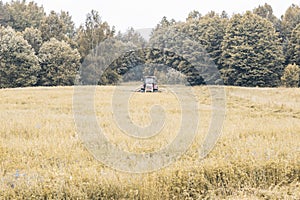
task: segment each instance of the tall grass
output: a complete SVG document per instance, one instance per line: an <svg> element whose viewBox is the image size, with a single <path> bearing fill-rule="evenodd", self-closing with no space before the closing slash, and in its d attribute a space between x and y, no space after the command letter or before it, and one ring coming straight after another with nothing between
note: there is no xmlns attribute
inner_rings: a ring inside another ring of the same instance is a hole
<svg viewBox="0 0 300 200"><path fill-rule="evenodd" d="M199 148L208 129L211 116L209 88L205 87L197 87L193 88L198 99L200 112L200 120L195 141L182 157L171 165L158 171L145 174L132 174L113 170L94 159L79 138L76 132L72 110L73 87L68 87L48 88L5 89L0 91L0 199L168 199L213 199L217 198L228 199L300 199L300 90L283 88L273 89L244 88L226 87L227 105L226 117L222 135L212 152L204 159L199 159ZM114 87L97 87L95 97L95 108L99 123L109 140L127 151L139 152L149 152L163 147L173 139L179 126L180 113L180 107L175 95L167 91L154 94L133 93L129 103L131 118L138 125L145 126L151 122L151 117L147 114L154 103L163 106L166 112L166 123L160 134L148 140L137 140L123 134L114 122L111 100Z"/></svg>

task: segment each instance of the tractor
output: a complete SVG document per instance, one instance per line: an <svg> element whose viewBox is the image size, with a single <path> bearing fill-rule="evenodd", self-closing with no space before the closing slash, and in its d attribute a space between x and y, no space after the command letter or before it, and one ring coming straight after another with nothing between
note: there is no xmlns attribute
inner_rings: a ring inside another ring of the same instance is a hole
<svg viewBox="0 0 300 200"><path fill-rule="evenodd" d="M158 91L157 78L154 76L145 76L143 80L143 85L141 87L141 91L144 92L156 92Z"/></svg>

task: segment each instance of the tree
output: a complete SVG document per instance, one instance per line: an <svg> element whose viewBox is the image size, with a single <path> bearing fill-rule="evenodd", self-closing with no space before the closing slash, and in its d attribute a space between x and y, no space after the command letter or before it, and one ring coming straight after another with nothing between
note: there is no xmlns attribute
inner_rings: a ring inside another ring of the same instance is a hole
<svg viewBox="0 0 300 200"><path fill-rule="evenodd" d="M117 36L115 37L119 40L125 43L129 43L130 42L134 44L136 46L142 48L146 46L146 40L142 37L140 33L136 32L133 28L130 28L123 34L119 32Z"/></svg>
<svg viewBox="0 0 300 200"><path fill-rule="evenodd" d="M44 43L41 47L39 52L40 64L42 69L39 78L38 85L49 86L56 86L73 85L80 65L80 55L78 51L71 48L69 44L63 41L59 41L55 38L51 38L50 41Z"/></svg>
<svg viewBox="0 0 300 200"><path fill-rule="evenodd" d="M153 32L149 42L149 46L153 48L164 49L166 49L174 52L184 57L192 62L192 61L197 59L196 55L197 51L202 52L203 52L203 48L195 41L190 38L189 35L185 34L183 31L184 24L182 23L178 23L173 25L167 26L161 26L160 28Z"/></svg>
<svg viewBox="0 0 300 200"><path fill-rule="evenodd" d="M5 26L9 26L16 30L17 31L23 31L27 28L28 28L32 27L37 28L40 26L41 22L45 15L45 13L43 7L39 7L37 4L32 1L28 3L24 0L21 1L19 0L15 1L11 1L11 2L4 5L5 15L4 14L4 19L1 20L1 24Z"/></svg>
<svg viewBox="0 0 300 200"><path fill-rule="evenodd" d="M220 63L221 51L222 53L221 46L221 42L222 42L225 35L225 30L228 22L227 18L222 18L218 15L215 13L211 12L210 14L206 15L198 20L190 20L183 24L183 26L182 31L186 33L190 37L194 40L198 42L207 52L214 62L218 67L219 68L221 68Z"/></svg>
<svg viewBox="0 0 300 200"><path fill-rule="evenodd" d="M200 12L195 10L193 10L193 11L189 13L187 18L186 21L194 20L198 20L202 17Z"/></svg>
<svg viewBox="0 0 300 200"><path fill-rule="evenodd" d="M293 63L297 63L295 64L300 65L300 23L299 23L292 32L291 37L289 43L289 47L287 55L288 61L288 63L292 64Z"/></svg>
<svg viewBox="0 0 300 200"><path fill-rule="evenodd" d="M222 19L229 19L229 16L227 12L223 10L220 16Z"/></svg>
<svg viewBox="0 0 300 200"><path fill-rule="evenodd" d="M259 15L259 16L268 20L273 23L274 26L277 32L281 32L281 21L273 14L273 10L272 6L266 3L262 6L261 5L253 10L253 13Z"/></svg>
<svg viewBox="0 0 300 200"><path fill-rule="evenodd" d="M94 49L100 43L106 39L113 36L115 31L114 32L114 27L111 29L107 22L102 22L98 12L92 9L91 13L88 14L86 18L85 24L80 26L77 32L77 35L76 40L79 48L78 49L82 57L82 61L90 52L90 50Z"/></svg>
<svg viewBox="0 0 300 200"><path fill-rule="evenodd" d="M131 50L138 49L133 43L125 43L115 38L109 38L102 42L96 47L87 55L82 63L80 70L80 80L82 84L87 85L105 84L114 83L117 79L116 73L108 73L105 79L100 80L100 78L112 62L126 52Z"/></svg>
<svg viewBox="0 0 300 200"><path fill-rule="evenodd" d="M286 11L282 18L282 24L283 30L285 37L289 39L293 30L300 22L300 8L298 5L292 4Z"/></svg>
<svg viewBox="0 0 300 200"><path fill-rule="evenodd" d="M211 69L215 66L212 60L209 55L200 43L192 38L184 31L185 23L178 23L173 25L165 27L161 27L153 32L152 36L149 42L149 46L153 48L162 49L170 51L182 57L192 64L198 70L199 74L202 78L202 81L197 83L198 85L207 83L212 84L219 83L214 73L211 73ZM179 77L167 68L159 67L152 67L153 72L157 71L163 73L167 76L169 80L174 79L167 73L171 72L174 76ZM181 73L181 63L178 61L174 61L171 65L176 66L174 69ZM146 70L150 70L146 68Z"/></svg>
<svg viewBox="0 0 300 200"><path fill-rule="evenodd" d="M209 12L204 16L209 18L213 18L220 15L214 11L211 11Z"/></svg>
<svg viewBox="0 0 300 200"><path fill-rule="evenodd" d="M283 43L285 59L285 64L288 65L291 58L290 57L289 50L291 35L293 30L300 22L300 8L298 5L292 4L286 11L284 15L282 17L282 31Z"/></svg>
<svg viewBox="0 0 300 200"><path fill-rule="evenodd" d="M121 42L123 43L122 46L126 46L129 50L131 46L132 47L134 47L131 49L140 49L146 47L147 41L142 37L140 33L136 31L132 28L131 28L126 31L126 32L122 34L121 32L118 33L115 38ZM143 66L136 66L130 70L124 75L122 77L122 81L140 81L143 76ZM112 77L114 76L109 76Z"/></svg>
<svg viewBox="0 0 300 200"><path fill-rule="evenodd" d="M166 16L164 16L161 20L156 26L154 30L151 35L157 30L161 28L166 28L168 27L176 24L176 21L174 19L168 20Z"/></svg>
<svg viewBox="0 0 300 200"><path fill-rule="evenodd" d="M42 35L39 29L33 28L26 28L22 33L23 36L26 41L27 39L27 41L35 51L36 54L38 54L40 48L43 42L42 39Z"/></svg>
<svg viewBox="0 0 300 200"><path fill-rule="evenodd" d="M60 15L59 16L60 20L63 22L64 26L64 31L63 31L68 38L73 39L75 35L75 24L72 19L72 16L68 13L70 12L61 11Z"/></svg>
<svg viewBox="0 0 300 200"><path fill-rule="evenodd" d="M224 68L221 70L223 75L224 82L228 85L245 86L251 87L252 86L272 87L280 85L280 79L283 69L282 64L284 59L283 58L282 48L280 40L271 22L256 15L250 12L248 12L242 16L238 14L233 16L229 22L226 30L226 34L222 43L222 54L221 61Z"/></svg>
<svg viewBox="0 0 300 200"><path fill-rule="evenodd" d="M58 13L52 10L48 16L45 16L40 27L40 30L42 34L43 41L48 41L52 38L57 38L55 39L60 40L64 39L64 25L62 21L60 19Z"/></svg>
<svg viewBox="0 0 300 200"><path fill-rule="evenodd" d="M22 36L21 34L16 32L10 27L5 28L0 26L0 84L0 88L15 87L20 87L33 86L37 83L37 78L40 68L37 57L34 52L32 48L28 43Z"/></svg>
<svg viewBox="0 0 300 200"><path fill-rule="evenodd" d="M286 87L300 87L299 80L300 71L300 67L298 65L294 64L289 64L284 70L283 76L281 77L282 85Z"/></svg>
<svg viewBox="0 0 300 200"><path fill-rule="evenodd" d="M6 25L8 18L9 15L7 11L6 7L3 3L2 0L0 0L0 25L4 25L2 26Z"/></svg>
<svg viewBox="0 0 300 200"><path fill-rule="evenodd" d="M40 30L42 34L43 41L48 41L52 38L55 38L60 41L64 40L74 47L77 45L72 41L74 39L75 31L75 27L71 17L68 12L61 11L61 13L56 13L55 11L51 11L49 15L44 17L40 27Z"/></svg>

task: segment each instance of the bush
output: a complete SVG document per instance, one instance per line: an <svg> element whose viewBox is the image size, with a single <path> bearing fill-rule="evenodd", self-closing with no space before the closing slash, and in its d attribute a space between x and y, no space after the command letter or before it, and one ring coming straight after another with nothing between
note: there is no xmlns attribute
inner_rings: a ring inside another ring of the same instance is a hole
<svg viewBox="0 0 300 200"><path fill-rule="evenodd" d="M37 81L37 77L40 70L40 67L38 62L38 58L35 54L28 42L23 38L21 34L15 31L10 27L5 28L0 26L0 88L6 88L21 87L34 86Z"/></svg>
<svg viewBox="0 0 300 200"><path fill-rule="evenodd" d="M299 83L299 79L300 69L298 65L294 64L289 64L284 70L283 76L281 78L282 85L286 87L296 87L300 86Z"/></svg>

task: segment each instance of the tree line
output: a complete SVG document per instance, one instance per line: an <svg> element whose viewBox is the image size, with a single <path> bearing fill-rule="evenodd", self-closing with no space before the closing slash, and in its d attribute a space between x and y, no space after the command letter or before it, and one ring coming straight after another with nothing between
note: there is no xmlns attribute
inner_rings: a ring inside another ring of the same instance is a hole
<svg viewBox="0 0 300 200"><path fill-rule="evenodd" d="M118 32L106 22L101 20L99 12L93 10L86 15L85 22L76 28L70 14L66 11L46 13L43 7L32 1L23 0L6 3L0 2L0 88L35 86L61 86L74 85L77 81L86 84L100 84L94 81L102 72L96 66L109 62L103 60L103 56L99 52L102 41L109 41L104 44L110 46L106 49L124 49L128 50L136 48L153 47L166 48L180 54L187 59L200 61L200 67L206 80L214 80L213 85L222 83L226 85L245 86L276 87L281 85L289 87L299 87L300 61L300 5L291 5L280 19L274 15L272 7L266 3L242 14L234 14L230 16L224 11L220 14L212 11L204 15L196 11L190 12L184 22L169 20L164 16L153 30L149 41L144 40L141 35L132 28L125 33ZM154 67L146 67L142 72L137 69L126 76L133 77L137 74L150 73L154 75L176 79L179 75L168 69L161 70ZM219 79L214 79L209 70L213 64L220 73ZM106 83L114 83L118 78L113 75L107 78Z"/></svg>

